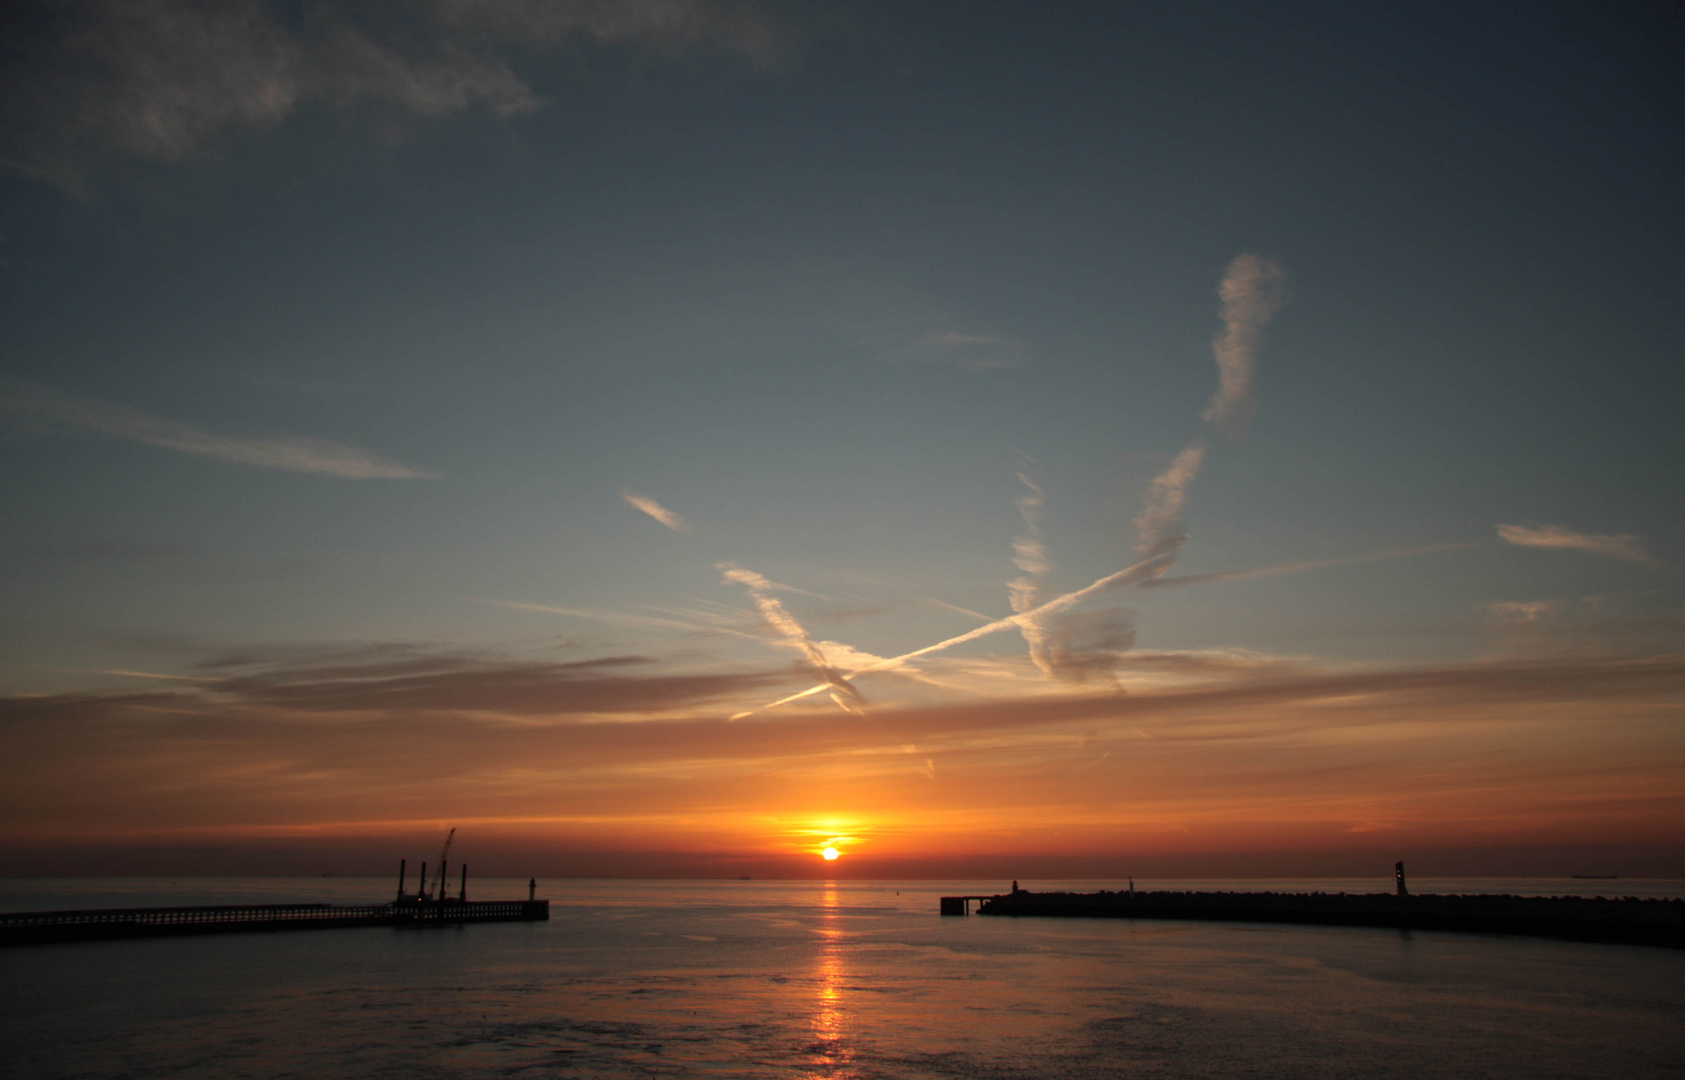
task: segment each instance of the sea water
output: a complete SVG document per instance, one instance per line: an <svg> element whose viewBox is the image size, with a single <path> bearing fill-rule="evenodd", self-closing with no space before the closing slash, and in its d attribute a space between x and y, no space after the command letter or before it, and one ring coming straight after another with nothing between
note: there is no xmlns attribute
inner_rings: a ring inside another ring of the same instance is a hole
<svg viewBox="0 0 1685 1080"><path fill-rule="evenodd" d="M31 1078L270 1077L856 1077L860 1078L1313 1077L1657 1077L1685 1075L1685 952L1461 934L1243 924L939 917L938 896L1003 892L1004 882L841 882L559 881L544 883L551 921L416 929L334 929L31 946L0 950L0 1075ZM381 902L394 884L370 879L79 879L0 882L0 910L219 903ZM1679 896L1679 881L1419 881L1413 891ZM1153 882L1139 887L1349 892L1382 891L1386 882ZM471 882L470 899L524 899L526 881ZM1116 888L1118 883L1023 883L1038 890Z"/></svg>

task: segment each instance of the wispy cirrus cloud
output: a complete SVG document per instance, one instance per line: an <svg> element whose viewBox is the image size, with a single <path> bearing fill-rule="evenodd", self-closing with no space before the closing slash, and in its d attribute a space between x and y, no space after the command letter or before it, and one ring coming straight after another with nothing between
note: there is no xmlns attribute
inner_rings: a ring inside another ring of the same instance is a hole
<svg viewBox="0 0 1685 1080"><path fill-rule="evenodd" d="M1219 387L1201 417L1234 440L1243 437L1255 408L1254 383L1256 355L1263 331L1285 301L1285 275L1276 262L1253 254L1243 254L1230 261L1219 287L1221 302L1220 316L1225 328L1212 343L1220 377Z"/></svg>
<svg viewBox="0 0 1685 1080"><path fill-rule="evenodd" d="M1498 535L1508 543L1520 546L1578 551L1627 561L1649 566L1656 566L1654 558L1642 548L1640 537L1630 534L1598 535L1579 533L1560 526L1535 526L1515 524L1497 526Z"/></svg>
<svg viewBox="0 0 1685 1080"><path fill-rule="evenodd" d="M1654 646L1659 625L1633 616L1640 613L1621 599L1595 593L1589 596L1496 601L1479 606L1478 612L1489 625L1500 655L1528 656L1561 655L1589 651L1606 652L1612 648Z"/></svg>
<svg viewBox="0 0 1685 1080"><path fill-rule="evenodd" d="M1179 676L1207 678L1256 678L1276 676L1299 676L1314 673L1315 667L1303 658L1275 656L1242 649L1170 650L1132 651L1120 659L1121 665L1133 670L1156 672Z"/></svg>
<svg viewBox="0 0 1685 1080"><path fill-rule="evenodd" d="M1016 344L1006 339L990 335L947 330L927 332L912 342L907 351L911 358L944 363L966 370L979 371L1014 367L1024 362L1024 353Z"/></svg>
<svg viewBox="0 0 1685 1080"><path fill-rule="evenodd" d="M1443 543L1403 549L1394 549L1349 557L1295 562L1244 570L1157 578L1141 584L1140 588L1157 588L1186 586L1256 579L1295 574L1321 569L1409 558L1446 551L1466 549L1474 545L1467 543Z"/></svg>
<svg viewBox="0 0 1685 1080"><path fill-rule="evenodd" d="M1499 601L1484 605L1482 609L1493 621L1504 624L1519 624L1538 625L1552 622L1560 618L1570 607L1567 601L1556 599L1530 601Z"/></svg>
<svg viewBox="0 0 1685 1080"><path fill-rule="evenodd" d="M315 669L270 669L223 679L211 689L246 704L279 707L302 713L341 712L483 712L505 716L550 717L598 714L646 715L673 709L686 709L766 683L766 676L713 673L637 673L654 662L644 656L616 656L566 663L498 663L467 658L421 659L402 665L330 665Z"/></svg>
<svg viewBox="0 0 1685 1080"><path fill-rule="evenodd" d="M328 440L303 437L250 437L215 434L121 405L15 384L0 387L0 408L186 454L209 457L235 464L350 479L435 479L437 474L383 459L358 448Z"/></svg>
<svg viewBox="0 0 1685 1080"><path fill-rule="evenodd" d="M215 678L203 676L191 676L175 674L149 672L126 669L102 669L91 673L122 677L166 681L197 682L216 682Z"/></svg>
<svg viewBox="0 0 1685 1080"><path fill-rule="evenodd" d="M630 489L623 489L620 493L622 500L634 508L642 512L668 528L677 531L688 531L690 526L680 515L662 505L655 500Z"/></svg>
<svg viewBox="0 0 1685 1080"><path fill-rule="evenodd" d="M164 161L187 159L232 131L272 127L307 106L342 111L368 107L424 118L482 107L502 115L534 111L543 101L516 69L520 57L580 42L643 47L660 54L712 49L768 66L784 53L790 35L754 2L724 4L698 0L420 0L400 5L309 5L301 17L268 0L229 0L210 4L179 0L97 0L77 5L40 4L27 32L16 36L1 90L5 165L75 188L90 149Z"/></svg>
<svg viewBox="0 0 1685 1080"><path fill-rule="evenodd" d="M1022 344L1006 337L972 328L963 328L947 318L914 317L877 319L854 327L851 332L858 345L884 358L907 363L922 363L978 372L1016 367L1026 362L1028 353Z"/></svg>

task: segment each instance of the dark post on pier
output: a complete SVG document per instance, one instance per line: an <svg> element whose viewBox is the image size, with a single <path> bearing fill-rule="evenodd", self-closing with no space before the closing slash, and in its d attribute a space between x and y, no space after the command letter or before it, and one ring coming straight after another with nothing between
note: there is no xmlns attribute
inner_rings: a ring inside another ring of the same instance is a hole
<svg viewBox="0 0 1685 1080"><path fill-rule="evenodd" d="M1405 897L1409 896L1406 881L1404 863L1400 861L1395 864L1395 873L1396 895L1400 897Z"/></svg>

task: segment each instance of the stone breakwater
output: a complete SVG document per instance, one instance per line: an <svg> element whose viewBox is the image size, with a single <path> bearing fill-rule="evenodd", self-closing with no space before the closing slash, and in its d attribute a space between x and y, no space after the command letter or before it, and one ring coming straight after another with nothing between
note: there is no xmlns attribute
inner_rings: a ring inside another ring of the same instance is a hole
<svg viewBox="0 0 1685 1080"><path fill-rule="evenodd" d="M1507 895L1417 895L1312 893L1154 892L1041 893L1021 890L980 899L978 914L987 916L1102 918L1279 923L1521 935L1566 940L1685 948L1685 901L1678 899L1531 897Z"/></svg>

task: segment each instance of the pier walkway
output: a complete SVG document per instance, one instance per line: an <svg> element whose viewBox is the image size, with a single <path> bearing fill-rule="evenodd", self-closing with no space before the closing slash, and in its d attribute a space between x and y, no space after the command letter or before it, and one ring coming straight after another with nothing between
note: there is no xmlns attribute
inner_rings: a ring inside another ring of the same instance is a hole
<svg viewBox="0 0 1685 1080"><path fill-rule="evenodd" d="M502 901L405 901L376 905L346 906L303 904L109 909L0 913L0 946L189 934L377 926L420 927L496 921L541 921L549 919L549 900Z"/></svg>

